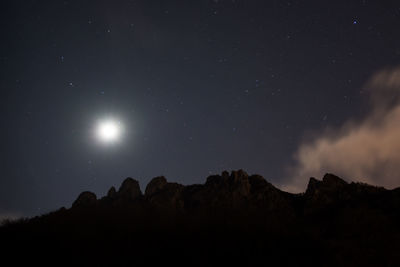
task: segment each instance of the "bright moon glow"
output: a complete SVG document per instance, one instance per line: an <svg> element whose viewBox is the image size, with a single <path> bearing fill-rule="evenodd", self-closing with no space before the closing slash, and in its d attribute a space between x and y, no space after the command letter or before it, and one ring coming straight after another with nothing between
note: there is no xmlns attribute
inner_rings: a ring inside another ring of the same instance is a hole
<svg viewBox="0 0 400 267"><path fill-rule="evenodd" d="M99 139L104 142L108 143L117 141L119 139L121 132L121 126L119 122L108 120L110 121L106 121L100 122L97 128L97 134Z"/></svg>

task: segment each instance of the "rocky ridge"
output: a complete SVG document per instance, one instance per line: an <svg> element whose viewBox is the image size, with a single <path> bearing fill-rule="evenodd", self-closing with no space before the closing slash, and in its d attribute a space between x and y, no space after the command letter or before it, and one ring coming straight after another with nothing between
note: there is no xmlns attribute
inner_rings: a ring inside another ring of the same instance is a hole
<svg viewBox="0 0 400 267"><path fill-rule="evenodd" d="M129 177L123 181L118 191L112 186L103 198L98 199L94 193L86 191L80 194L72 205L72 209L80 209L93 207L112 206L116 207L131 204L141 205L145 204L155 208L172 210L184 212L204 208L210 209L215 208L244 210L261 209L265 212L283 212L295 215L299 207L304 211L317 210L348 201L358 200L364 196L378 196L391 191L383 188L360 183L349 183L337 176L327 173L321 180L311 177L305 192L301 194L293 194L282 191L274 186L259 175L249 175L243 170L229 172L225 171L220 175L209 176L204 184L198 184L185 186L177 183L170 182L163 176L153 178L147 185L144 194L140 191L139 181Z"/></svg>
<svg viewBox="0 0 400 267"><path fill-rule="evenodd" d="M86 191L80 194L72 205L72 208L86 208L94 205L111 204L118 204L137 201L144 201L160 207L167 206L174 207L178 209L182 209L204 205L219 206L227 205L232 207L246 203L264 203L268 209L275 209L282 208L286 201L284 193L265 180L262 176L256 175L248 175L243 169L229 173L225 171L220 175L214 175L208 177L205 184L190 185L186 186L176 183L168 182L166 178L162 176L156 177L151 180L146 187L145 194L142 194L138 181L129 177L123 181L118 191L112 186L105 197L98 199L94 193Z"/></svg>
<svg viewBox="0 0 400 267"><path fill-rule="evenodd" d="M93 192L83 191L68 209L62 208L57 211L0 227L0 236L3 244L8 244L8 251L21 251L32 256L12 258L27 263L45 251L59 259L69 260L68 265L105 266L156 265L168 263L181 265L212 266L238 265L247 266L259 265L300 266L399 266L400 230L400 188L391 190L360 183L349 183L337 176L328 173L320 180L310 178L306 191L300 194L292 194L278 189L259 175L249 175L242 170L208 176L204 184L184 185L167 181L163 176L152 178L142 194L138 181L132 178L125 178L118 190L112 186L105 196L98 198ZM71 258L65 258L65 251L69 252ZM54 262L49 260L49 265L54 266Z"/></svg>

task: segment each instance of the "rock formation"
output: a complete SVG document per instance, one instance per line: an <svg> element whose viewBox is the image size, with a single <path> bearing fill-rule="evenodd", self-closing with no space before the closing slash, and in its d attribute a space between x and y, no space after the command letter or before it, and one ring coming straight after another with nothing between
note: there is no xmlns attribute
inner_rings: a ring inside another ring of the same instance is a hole
<svg viewBox="0 0 400 267"><path fill-rule="evenodd" d="M118 191L112 186L106 196L98 200L95 194L87 191L80 194L71 207L0 228L0 234L3 243L25 253L31 251L36 255L44 251L61 252L58 258L63 258L65 251L71 251L87 259L87 265L101 265L114 266L164 264L166 259L181 260L181 265L236 265L240 263L244 266L257 265L260 261L264 265L311 266L399 266L400 234L400 188L392 190L360 183L350 183L332 174L327 174L320 180L311 177L305 194L293 194L281 191L259 175L249 175L242 170L207 177L205 184L183 185L167 181L165 177L157 177L151 180L143 195L140 190L138 181L128 178L123 181ZM46 245L39 245L37 240Z"/></svg>
<svg viewBox="0 0 400 267"><path fill-rule="evenodd" d="M107 194L107 198L111 199L112 200L117 198L117 194L116 190L114 186L112 186L109 190Z"/></svg>
<svg viewBox="0 0 400 267"><path fill-rule="evenodd" d="M121 185L117 193L117 197L122 199L125 200L134 200L141 196L143 196L142 195L138 181L129 177L125 179Z"/></svg>

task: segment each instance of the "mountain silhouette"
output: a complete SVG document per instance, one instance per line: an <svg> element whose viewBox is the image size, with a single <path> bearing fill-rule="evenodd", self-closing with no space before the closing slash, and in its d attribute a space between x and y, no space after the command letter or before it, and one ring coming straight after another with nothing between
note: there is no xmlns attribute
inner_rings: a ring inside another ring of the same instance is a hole
<svg viewBox="0 0 400 267"><path fill-rule="evenodd" d="M45 215L8 223L0 227L0 236L4 258L9 257L16 263L39 263L43 265L84 265L123 266L146 265L231 265L352 266L388 266L400 264L400 188L391 190L360 183L349 183L332 174L326 174L321 181L310 177L306 191L298 195L282 191L258 175L249 175L242 170L207 177L205 184L185 185L168 182L165 177L156 177L149 182L143 195L137 181L127 177L118 189L111 187L106 196L99 198L92 192L82 192L69 209L63 208Z"/></svg>

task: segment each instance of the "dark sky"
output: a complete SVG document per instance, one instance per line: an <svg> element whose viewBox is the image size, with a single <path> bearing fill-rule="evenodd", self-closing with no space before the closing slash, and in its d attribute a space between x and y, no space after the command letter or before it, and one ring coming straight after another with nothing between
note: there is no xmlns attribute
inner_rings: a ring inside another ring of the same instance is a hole
<svg viewBox="0 0 400 267"><path fill-rule="evenodd" d="M1 144L0 213L10 214L35 215L64 206L68 207L81 191L90 190L102 197L113 184L118 187L124 178L130 176L140 181L142 190L152 177L163 175L169 180L185 184L202 183L210 173L242 168L249 173L258 173L274 184L281 183L300 141L308 132L341 125L350 117L363 116L368 110L368 94L363 89L364 83L375 71L398 64L400 59L400 1L258 1L254 0L184 1L53 1L2 1L0 58ZM97 120L107 117L117 118L126 128L119 143L110 145L99 144L92 134Z"/></svg>

